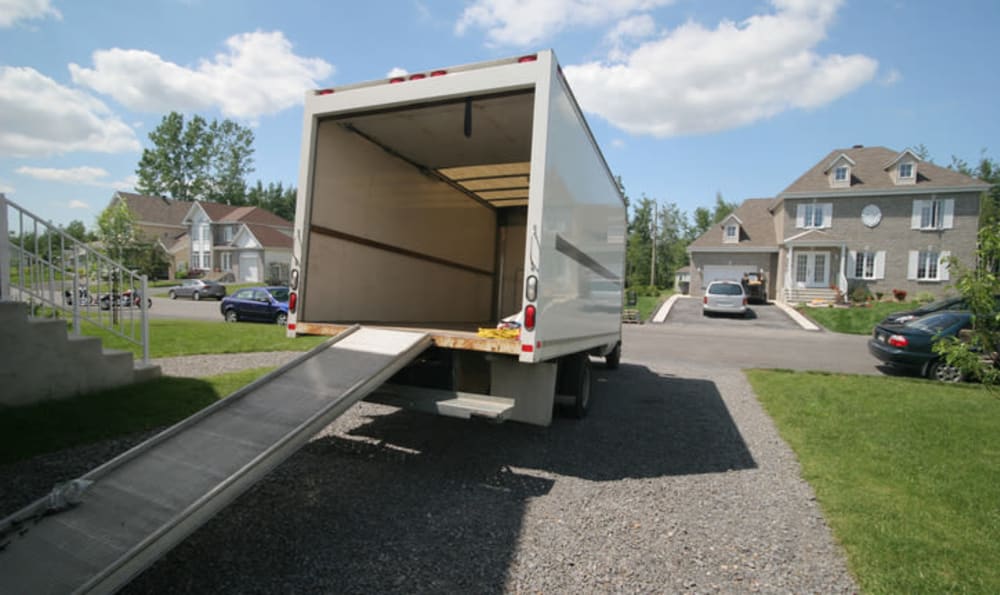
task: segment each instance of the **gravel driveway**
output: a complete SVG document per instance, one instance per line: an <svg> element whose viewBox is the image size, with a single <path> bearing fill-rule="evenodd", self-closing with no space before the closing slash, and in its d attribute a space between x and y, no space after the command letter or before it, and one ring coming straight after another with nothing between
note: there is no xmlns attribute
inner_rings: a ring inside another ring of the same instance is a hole
<svg viewBox="0 0 1000 595"><path fill-rule="evenodd" d="M628 350L621 369L611 373L595 365L591 416L581 421L557 419L550 429L511 424L493 425L428 416L366 403L354 407L280 467L125 588L125 593L179 592L245 593L586 592L857 592L793 455L759 405L741 371L665 362L653 349ZM117 442L0 468L0 502L9 513L14 490L46 489L55 476L73 477L128 443Z"/></svg>

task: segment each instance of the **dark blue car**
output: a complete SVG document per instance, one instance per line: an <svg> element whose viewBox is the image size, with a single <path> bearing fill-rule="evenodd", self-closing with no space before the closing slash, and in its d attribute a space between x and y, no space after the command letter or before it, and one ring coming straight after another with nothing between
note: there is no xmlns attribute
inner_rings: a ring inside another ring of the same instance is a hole
<svg viewBox="0 0 1000 595"><path fill-rule="evenodd" d="M226 297L221 302L220 309L227 322L248 321L256 321L273 322L283 326L287 323L289 291L289 287L253 287L241 289Z"/></svg>

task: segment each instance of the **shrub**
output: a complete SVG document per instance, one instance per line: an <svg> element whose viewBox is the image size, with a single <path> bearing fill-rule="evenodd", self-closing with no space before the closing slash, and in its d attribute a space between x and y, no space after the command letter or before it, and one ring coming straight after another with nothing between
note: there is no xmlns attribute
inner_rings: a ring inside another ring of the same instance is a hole
<svg viewBox="0 0 1000 595"><path fill-rule="evenodd" d="M907 294L906 290L897 289L893 288L892 292L895 299L900 302L905 301Z"/></svg>
<svg viewBox="0 0 1000 595"><path fill-rule="evenodd" d="M857 285L851 292L851 300L856 303L864 303L868 301L871 296L869 289L863 285Z"/></svg>
<svg viewBox="0 0 1000 595"><path fill-rule="evenodd" d="M919 293L914 297L915 301L921 304L929 303L934 301L934 295L928 291L924 291Z"/></svg>
<svg viewBox="0 0 1000 595"><path fill-rule="evenodd" d="M881 302L883 298L884 294L884 292L879 291L874 295L876 295L876 299Z"/></svg>

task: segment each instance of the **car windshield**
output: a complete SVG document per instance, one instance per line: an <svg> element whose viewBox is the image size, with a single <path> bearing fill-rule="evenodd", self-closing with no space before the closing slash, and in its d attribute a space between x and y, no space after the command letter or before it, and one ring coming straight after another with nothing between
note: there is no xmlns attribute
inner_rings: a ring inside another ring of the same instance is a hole
<svg viewBox="0 0 1000 595"><path fill-rule="evenodd" d="M950 306L956 302L956 298L943 298L945 299L940 299L927 304L917 309L917 311L929 312L933 312L947 308L952 309L957 309Z"/></svg>
<svg viewBox="0 0 1000 595"><path fill-rule="evenodd" d="M946 313L934 314L919 318L909 323L909 327L933 333L939 332L955 324L962 316L958 314L948 312Z"/></svg>
<svg viewBox="0 0 1000 595"><path fill-rule="evenodd" d="M708 289L708 294L719 295L741 295L743 291L741 286L733 283L719 283L717 284L712 284Z"/></svg>
<svg viewBox="0 0 1000 595"><path fill-rule="evenodd" d="M289 299L289 288L273 288L269 290L269 291L274 299L280 302L287 302Z"/></svg>

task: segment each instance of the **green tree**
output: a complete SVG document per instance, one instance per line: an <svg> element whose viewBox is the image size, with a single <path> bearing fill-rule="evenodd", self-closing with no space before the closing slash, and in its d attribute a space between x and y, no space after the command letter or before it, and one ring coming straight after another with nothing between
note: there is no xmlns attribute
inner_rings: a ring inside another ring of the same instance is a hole
<svg viewBox="0 0 1000 595"><path fill-rule="evenodd" d="M973 315L973 328L967 336L939 341L934 348L949 364L960 368L967 377L978 378L989 387L1000 383L1000 357L997 352L1000 342L1000 313L996 309L996 295L1000 295L1000 278L996 272L1000 263L1000 222L992 221L980 227L975 263L967 265L952 257L949 264L951 273L956 280L954 285L966 300Z"/></svg>
<svg viewBox="0 0 1000 595"><path fill-rule="evenodd" d="M90 240L90 235L87 231L84 223L79 220L72 220L63 230L66 234L81 242L86 242Z"/></svg>
<svg viewBox="0 0 1000 595"><path fill-rule="evenodd" d="M981 226L986 226L1000 219L1000 163L988 157L984 148L979 160L974 167L969 165L966 161L953 156L950 168L988 183L992 186L982 197L980 207L980 220Z"/></svg>
<svg viewBox="0 0 1000 595"><path fill-rule="evenodd" d="M725 201L720 191L716 195L714 208L712 214L712 224L720 223L723 219L734 211L738 206L738 204Z"/></svg>
<svg viewBox="0 0 1000 595"><path fill-rule="evenodd" d="M136 171L138 178L136 188L141 194L166 195L178 200L208 200L241 204L245 202L246 175L252 171L253 135L252 131L229 120L208 122L197 114L186 122L182 114L171 111L149 135L152 147L144 149Z"/></svg>
<svg viewBox="0 0 1000 595"><path fill-rule="evenodd" d="M654 211L656 204L653 199L644 196L633 206L632 215L628 223L628 234L626 260L626 286L633 287L650 285L650 269L652 261L652 241L654 230Z"/></svg>
<svg viewBox="0 0 1000 595"><path fill-rule="evenodd" d="M693 225L691 228L691 240L695 239L707 231L713 223L712 213L708 208L702 207L697 207L693 214Z"/></svg>
<svg viewBox="0 0 1000 595"><path fill-rule="evenodd" d="M251 187L247 192L246 204L262 208L290 221L294 221L297 196L296 187L285 188L281 182L275 183L270 183L265 187L259 179L255 186Z"/></svg>
<svg viewBox="0 0 1000 595"><path fill-rule="evenodd" d="M135 249L139 241L136 231L134 215L124 201L116 201L99 215L97 222L97 237L102 242L109 257L119 262L124 262L127 254Z"/></svg>

